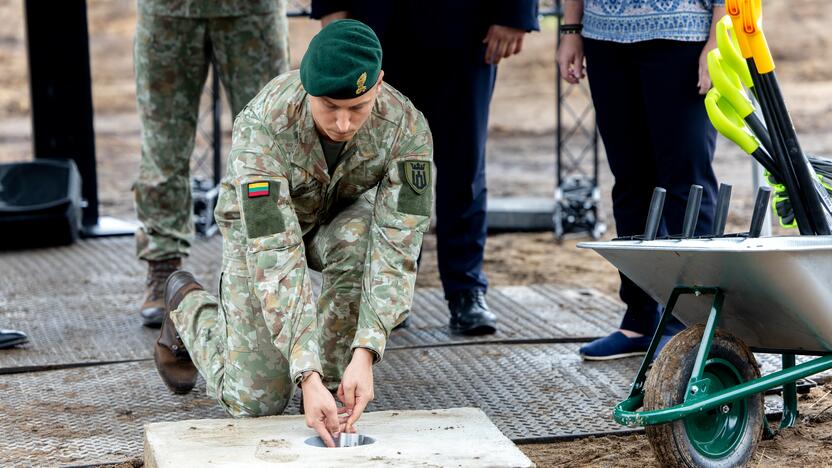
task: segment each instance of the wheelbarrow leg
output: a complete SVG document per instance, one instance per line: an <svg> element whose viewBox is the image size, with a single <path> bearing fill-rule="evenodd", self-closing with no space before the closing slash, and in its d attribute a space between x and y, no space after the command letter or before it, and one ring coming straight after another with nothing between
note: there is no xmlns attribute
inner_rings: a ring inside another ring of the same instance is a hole
<svg viewBox="0 0 832 468"><path fill-rule="evenodd" d="M721 309L723 300L722 292L718 288L708 287L697 287L677 286L672 292L646 353L630 391L628 399L642 394L647 371L653 361L653 357L669 320L680 296L687 294L692 294L698 296L705 294L714 295L714 300L706 327L699 353L700 355L694 370L693 377L697 380L701 379L704 360L707 356Z"/></svg>
<svg viewBox="0 0 832 468"><path fill-rule="evenodd" d="M783 405L783 413L781 422L778 428L782 429L795 426L799 413L798 408L796 386L796 382L792 381L783 385L782 395ZM794 367L796 363L794 354L782 354L782 369Z"/></svg>
<svg viewBox="0 0 832 468"><path fill-rule="evenodd" d="M666 306L660 318L660 320L646 353L630 391L628 398L632 398L637 396L643 392L644 383L646 379L646 373L653 361L653 357L663 334L665 328L680 295L690 293L690 288L678 287L673 290Z"/></svg>

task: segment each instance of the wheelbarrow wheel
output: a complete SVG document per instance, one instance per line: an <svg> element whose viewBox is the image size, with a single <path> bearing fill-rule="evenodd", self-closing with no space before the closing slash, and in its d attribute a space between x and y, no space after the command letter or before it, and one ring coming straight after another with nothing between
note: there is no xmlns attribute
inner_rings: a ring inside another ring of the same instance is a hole
<svg viewBox="0 0 832 468"><path fill-rule="evenodd" d="M669 423L646 426L646 433L659 462L664 466L708 467L726 467L743 466L749 461L763 432L763 394L757 394L744 399ZM683 403L705 325L700 324L687 329L669 341L655 362L646 380L644 406L645 410L656 410L675 406ZM703 377L710 379L709 394L761 377L759 367L754 356L741 340L722 330L717 330L713 339L710 354L705 364Z"/></svg>

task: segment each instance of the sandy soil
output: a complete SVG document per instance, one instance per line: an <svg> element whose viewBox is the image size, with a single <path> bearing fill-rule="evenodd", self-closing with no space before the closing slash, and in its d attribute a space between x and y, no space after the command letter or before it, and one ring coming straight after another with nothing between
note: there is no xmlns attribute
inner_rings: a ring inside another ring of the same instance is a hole
<svg viewBox="0 0 832 468"><path fill-rule="evenodd" d="M813 388L808 395L801 395L799 399L801 413L798 426L783 431L770 440L761 440L750 465L754 467L789 466L809 467L814 466L830 466L832 462L832 436L830 430L832 423L832 385L828 384L822 387ZM524 445L520 448L540 467L607 467L638 468L659 466L652 455L649 442L645 435L630 435L618 437L612 436L596 438L595 437L553 444Z"/></svg>
<svg viewBox="0 0 832 468"><path fill-rule="evenodd" d="M491 113L488 165L490 192L497 196L520 195L550 196L554 188L555 69L554 64L555 31L547 21L543 31L529 36L524 53L501 65ZM139 135L132 69L132 37L135 26L135 2L122 0L88 0L100 197L104 214L133 219L130 186L138 165ZM829 131L832 108L832 32L828 27L832 18L832 9L827 0L766 0L766 28L778 67L778 75L805 150L819 154L832 154L832 135ZM619 282L615 269L591 252L575 249L576 239L557 245L549 233L491 235L488 240L485 267L492 285L551 283L594 287L614 296ZM16 0L0 0L0 109L0 163L32 158L23 2ZM832 398L827 397L832 387L815 389L804 402L800 426L760 445L755 465L819 466L832 464L829 446L832 435ZM651 466L656 464L644 435L609 437L521 447L539 466ZM751 199L748 160L735 148L721 140L714 165L721 180L736 185L729 228L740 231L749 222ZM292 61L296 67L310 38L318 29L317 23L302 18L290 21ZM430 235L425 239L423 264L418 281L420 286L437 286L435 238ZM602 159L601 181L607 222L611 178ZM569 103L579 107L588 101L577 92Z"/></svg>

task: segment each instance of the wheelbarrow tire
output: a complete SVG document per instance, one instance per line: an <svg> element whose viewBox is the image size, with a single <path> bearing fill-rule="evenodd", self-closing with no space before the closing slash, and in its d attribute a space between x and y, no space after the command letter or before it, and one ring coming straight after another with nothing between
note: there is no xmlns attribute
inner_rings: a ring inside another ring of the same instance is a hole
<svg viewBox="0 0 832 468"><path fill-rule="evenodd" d="M646 433L661 466L701 467L730 467L747 465L761 437L764 419L763 394L756 394L741 401L732 403L720 408L668 423L646 426ZM668 342L654 363L645 383L644 409L649 411L672 407L683 403L688 384L704 329L704 324L699 324L691 327L680 333ZM754 356L743 342L731 334L718 329L715 334L705 370L705 376L711 378L714 383L709 393L760 377L759 367Z"/></svg>

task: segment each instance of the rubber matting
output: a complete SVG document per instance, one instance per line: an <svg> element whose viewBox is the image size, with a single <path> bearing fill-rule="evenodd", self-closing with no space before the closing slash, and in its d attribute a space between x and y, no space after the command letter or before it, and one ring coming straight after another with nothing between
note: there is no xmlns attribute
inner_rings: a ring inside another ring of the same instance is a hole
<svg viewBox="0 0 832 468"><path fill-rule="evenodd" d="M0 254L0 327L24 330L30 337L30 344L0 353L0 373L21 371L30 368L151 358L151 345L158 335L158 331L141 327L136 309L142 294L145 266L133 257L134 247L132 238L114 238L80 242L72 246ZM578 341L604 335L616 327L620 307L615 301L593 290L579 290L544 286L492 288L488 296L489 304L499 317L499 332L495 335L476 337L457 337L449 334L447 328L448 313L441 289L419 289L414 300L411 327L394 333L389 344L391 348L471 342L501 342L516 340ZM206 241L197 241L184 265L209 287L216 289L221 252L220 237Z"/></svg>
<svg viewBox="0 0 832 468"><path fill-rule="evenodd" d="M503 433L513 439L547 436L570 436L623 430L612 420L610 408L624 396L638 364L637 358L601 363L581 363L574 344L489 345L397 350L389 351L376 371L376 399L368 410L425 409L471 406L482 408ZM79 465L112 462L142 457L143 424L161 421L226 417L214 401L205 395L203 382L188 396L175 396L166 390L151 361L1 376L0 387L3 395L0 408L0 466L38 466ZM297 397L288 408L287 414L297 414Z"/></svg>

